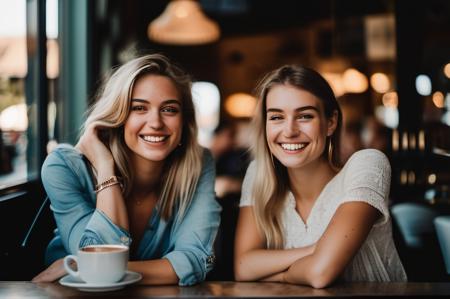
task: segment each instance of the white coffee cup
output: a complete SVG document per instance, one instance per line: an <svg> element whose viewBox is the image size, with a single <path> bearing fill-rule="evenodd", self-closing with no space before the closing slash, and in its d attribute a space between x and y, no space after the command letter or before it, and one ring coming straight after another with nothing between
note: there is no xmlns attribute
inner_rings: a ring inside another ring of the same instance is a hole
<svg viewBox="0 0 450 299"><path fill-rule="evenodd" d="M77 255L69 255L64 258L64 268L71 276L80 278L87 283L99 284L102 283L112 283L120 281L126 273L129 256L129 248L124 245L89 245L78 250ZM77 271L75 271L69 266L73 260L77 265Z"/></svg>

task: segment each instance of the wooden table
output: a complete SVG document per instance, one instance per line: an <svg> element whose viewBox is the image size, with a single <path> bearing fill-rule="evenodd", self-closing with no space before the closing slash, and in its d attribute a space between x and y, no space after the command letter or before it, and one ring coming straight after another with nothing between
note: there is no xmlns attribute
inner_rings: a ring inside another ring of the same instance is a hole
<svg viewBox="0 0 450 299"><path fill-rule="evenodd" d="M375 297L402 297L439 296L450 298L450 283L358 283L338 284L332 287L324 289L315 289L308 287L276 283L249 283L227 282L207 282L191 287L133 285L117 291L100 293L84 292L63 286L58 283L45 283L37 284L26 282L2 281L0 285L0 298L101 298L216 298L226 297L231 298L289 298L298 297L302 298L315 297L350 297L354 298Z"/></svg>

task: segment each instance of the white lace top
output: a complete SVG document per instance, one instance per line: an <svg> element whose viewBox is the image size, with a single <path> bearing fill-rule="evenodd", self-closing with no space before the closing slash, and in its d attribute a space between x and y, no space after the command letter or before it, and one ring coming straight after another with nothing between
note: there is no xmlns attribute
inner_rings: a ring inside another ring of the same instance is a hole
<svg viewBox="0 0 450 299"><path fill-rule="evenodd" d="M391 171L389 163L386 157L382 152L372 149L366 149L354 153L342 169L325 187L317 199L305 223L295 209L296 203L293 195L290 191L287 197L286 204L283 214L283 230L285 242L284 246L286 249L306 246L317 242L324 232L337 209L343 203L353 201L366 202L381 212L382 216L372 228L365 242L344 271L342 279L346 281L378 281L383 282L407 280L406 274L400 260L394 244L388 206L388 197L390 185ZM255 163L253 160L248 169L243 184L240 206L251 206L253 201L251 193L255 172Z"/></svg>

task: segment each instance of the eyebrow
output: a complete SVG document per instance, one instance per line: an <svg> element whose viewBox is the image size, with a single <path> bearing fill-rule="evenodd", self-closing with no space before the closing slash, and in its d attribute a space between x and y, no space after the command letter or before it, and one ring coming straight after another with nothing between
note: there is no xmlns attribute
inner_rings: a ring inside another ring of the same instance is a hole
<svg viewBox="0 0 450 299"><path fill-rule="evenodd" d="M162 102L161 105L173 104L177 104L177 105L181 106L181 102L179 100L175 99L169 99ZM150 101L142 99L131 99L131 102L137 102L141 103L150 104Z"/></svg>
<svg viewBox="0 0 450 299"><path fill-rule="evenodd" d="M300 107L296 109L295 108L295 112L301 112L307 110L313 110L319 113L319 109L317 107L313 106L302 106L304 107ZM274 112L280 113L278 112L283 112L283 110L278 108L270 108L266 110L266 113Z"/></svg>

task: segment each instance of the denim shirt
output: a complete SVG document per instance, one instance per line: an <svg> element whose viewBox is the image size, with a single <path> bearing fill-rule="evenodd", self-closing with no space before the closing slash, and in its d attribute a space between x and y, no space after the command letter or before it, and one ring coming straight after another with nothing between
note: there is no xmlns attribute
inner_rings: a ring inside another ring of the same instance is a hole
<svg viewBox="0 0 450 299"><path fill-rule="evenodd" d="M41 171L43 184L51 202L51 206L57 225L54 238L47 247L46 260L47 265L68 254L76 254L78 248L93 244L131 244L132 240L129 232L116 225L102 212L96 209L96 196L91 169L85 157L71 145L61 144L46 158ZM170 262L179 279L179 285L183 286L195 284L204 280L208 272L212 269L214 262L213 245L220 222L220 214L221 208L215 199L214 186L215 171L214 162L209 152L205 150L201 175L191 202L184 216L180 219L175 211L173 216L166 221L159 216L158 205L154 208L133 260L145 260L165 258Z"/></svg>

